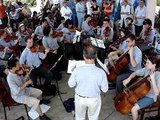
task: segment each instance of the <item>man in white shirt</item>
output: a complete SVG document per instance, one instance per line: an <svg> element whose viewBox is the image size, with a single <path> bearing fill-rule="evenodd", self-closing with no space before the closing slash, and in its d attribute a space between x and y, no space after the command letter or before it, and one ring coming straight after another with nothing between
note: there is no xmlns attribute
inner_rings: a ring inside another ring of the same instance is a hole
<svg viewBox="0 0 160 120"><path fill-rule="evenodd" d="M65 20L70 19L71 20L72 11L71 10L67 5L67 2L65 2L64 1L63 6L60 11L61 15L61 16L65 18Z"/></svg>

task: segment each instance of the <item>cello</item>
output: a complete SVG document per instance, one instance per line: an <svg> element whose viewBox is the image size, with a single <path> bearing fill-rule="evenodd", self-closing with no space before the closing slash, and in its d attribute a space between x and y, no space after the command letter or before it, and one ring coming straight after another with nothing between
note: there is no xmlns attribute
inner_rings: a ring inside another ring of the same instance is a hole
<svg viewBox="0 0 160 120"><path fill-rule="evenodd" d="M119 59L114 62L114 66L110 67L109 68L109 72L110 74L106 77L108 77L108 81L112 83L116 80L117 76L126 68L124 67L128 67L127 66L130 62L130 58L128 53L129 49L128 51L121 55Z"/></svg>
<svg viewBox="0 0 160 120"><path fill-rule="evenodd" d="M116 96L115 99L114 103L116 110L123 114L126 114L130 112L132 108L135 104L137 101L138 100L146 96L147 94L150 90L151 86L150 87L150 83L147 79L150 75L150 74L145 77L141 79L137 79L137 81L129 86L128 88L124 89L124 91Z"/></svg>

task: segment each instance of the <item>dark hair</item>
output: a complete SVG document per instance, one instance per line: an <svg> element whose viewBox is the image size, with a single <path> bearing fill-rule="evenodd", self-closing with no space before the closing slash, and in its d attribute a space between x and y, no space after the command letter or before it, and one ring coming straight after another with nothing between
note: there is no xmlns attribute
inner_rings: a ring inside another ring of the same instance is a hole
<svg viewBox="0 0 160 120"><path fill-rule="evenodd" d="M16 59L9 59L7 64L7 68L9 69L13 69L11 68L16 67L16 63L19 61Z"/></svg>
<svg viewBox="0 0 160 120"><path fill-rule="evenodd" d="M64 24L64 27L68 28L69 25L72 25L72 21L69 19L67 19Z"/></svg>
<svg viewBox="0 0 160 120"><path fill-rule="evenodd" d="M61 22L62 20L66 20L65 19L64 17L60 17Z"/></svg>
<svg viewBox="0 0 160 120"><path fill-rule="evenodd" d="M26 36L25 38L25 42L26 42L30 39L34 39L30 36Z"/></svg>
<svg viewBox="0 0 160 120"><path fill-rule="evenodd" d="M49 26L45 27L44 26L43 32L44 36L49 36L50 30L51 32L51 27Z"/></svg>
<svg viewBox="0 0 160 120"><path fill-rule="evenodd" d="M127 17L126 20L129 19L127 20L131 20L131 24L133 21L134 20L130 17Z"/></svg>
<svg viewBox="0 0 160 120"><path fill-rule="evenodd" d="M146 18L145 20L144 18L143 25L149 24L148 25L152 26L152 21L150 19Z"/></svg>
<svg viewBox="0 0 160 120"><path fill-rule="evenodd" d="M41 24L45 22L49 22L45 19L42 19L41 22Z"/></svg>
<svg viewBox="0 0 160 120"><path fill-rule="evenodd" d="M85 47L83 51L83 56L84 54L85 58L90 59L95 59L97 55L97 49L93 46L87 46L89 47Z"/></svg>
<svg viewBox="0 0 160 120"><path fill-rule="evenodd" d="M88 17L91 17L91 15L86 15L85 17L85 21Z"/></svg>
<svg viewBox="0 0 160 120"><path fill-rule="evenodd" d="M147 59L151 61L152 64L156 64L156 68L160 67L160 64L157 62L159 61L156 57L152 56L148 56Z"/></svg>
<svg viewBox="0 0 160 120"><path fill-rule="evenodd" d="M132 41L136 40L136 36L134 34L130 34L126 37L128 38Z"/></svg>

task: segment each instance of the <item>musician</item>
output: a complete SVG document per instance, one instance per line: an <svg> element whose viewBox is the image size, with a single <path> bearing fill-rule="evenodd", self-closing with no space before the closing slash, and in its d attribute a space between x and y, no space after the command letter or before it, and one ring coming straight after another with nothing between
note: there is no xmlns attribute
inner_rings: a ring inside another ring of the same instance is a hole
<svg viewBox="0 0 160 120"><path fill-rule="evenodd" d="M27 80L21 76L17 75L16 72L16 71L20 69L20 64L19 66L18 60L14 59L10 59L8 62L8 65L9 73L7 77L7 81L9 85L11 93L12 98L17 102L20 103L25 104L30 107L34 109L39 115L40 120L51 120L50 118L45 115L42 111L40 107L40 104L44 103L42 101L42 91L38 89L31 87L26 87L29 85L33 85L32 80Z"/></svg>
<svg viewBox="0 0 160 120"><path fill-rule="evenodd" d="M47 49L49 49L49 54L48 52L47 56L45 60L45 63L49 64L51 66L54 64L63 53L62 48L61 49L58 43L58 42L62 42L64 38L62 37L52 37L53 31L52 32L51 27L47 26L49 27L45 27L43 32L44 34L44 38L43 36L42 42L43 46Z"/></svg>
<svg viewBox="0 0 160 120"><path fill-rule="evenodd" d="M65 18L63 17L61 17L61 23L56 29L56 31L62 31L63 27L64 29Z"/></svg>
<svg viewBox="0 0 160 120"><path fill-rule="evenodd" d="M19 46L19 51L22 52L25 48L26 47L25 38L27 36L31 36L33 31L32 29L26 28L24 24L22 24L24 23L20 24L17 32L16 35L18 38L18 43L19 41L18 45L19 44L18 48Z"/></svg>
<svg viewBox="0 0 160 120"><path fill-rule="evenodd" d="M116 83L116 94L120 93L121 91L122 93L123 87L122 81L128 77L131 73L141 68L142 60L142 53L140 49L136 46L135 47L135 43L136 37L132 34L130 34L127 38L126 40L128 48L123 51L125 52L129 51L128 52L130 60L130 62L126 69L125 68L125 72L117 76Z"/></svg>
<svg viewBox="0 0 160 120"><path fill-rule="evenodd" d="M149 19L145 19L143 23L144 26L142 32L140 34L139 38L140 38L145 41L143 43L139 45L139 48L143 51L149 50L151 47L153 43L154 39L155 33L154 29L152 29L152 21Z"/></svg>
<svg viewBox="0 0 160 120"><path fill-rule="evenodd" d="M100 95L101 91L105 92L105 94L108 90L108 82L106 77L106 73L101 69L95 66L95 60L97 56L97 52L95 48L92 46L88 46L90 47L86 47L83 51L83 56L86 64L83 66L75 68L69 79L68 84L71 88L75 87L75 119L78 120L84 120L86 115L86 111L88 114L88 119L91 120L98 120L99 115L101 107L101 97Z"/></svg>
<svg viewBox="0 0 160 120"><path fill-rule="evenodd" d="M5 59L6 60L7 60L13 55L17 56L18 54L15 53L19 52L15 49L13 48L16 48L16 46L18 42L17 40L13 40L9 37L8 36L7 32L6 31L2 29L1 31L0 29L0 37L1 35L0 39L0 43L1 49L3 48L2 52L1 50L0 53L1 58ZM13 49L10 48L12 47Z"/></svg>
<svg viewBox="0 0 160 120"><path fill-rule="evenodd" d="M75 32L70 32L69 27L70 23L71 25L71 20L67 20L64 24L64 29L63 27L62 31L64 35L64 47L65 57L68 59L70 59L73 54L73 38L75 34Z"/></svg>
<svg viewBox="0 0 160 120"><path fill-rule="evenodd" d="M42 39L44 35L43 34L43 30L47 25L48 27L48 23L46 19L42 19L41 21L41 25L37 26L35 30L35 35L37 35L37 39L39 40L43 40Z"/></svg>
<svg viewBox="0 0 160 120"><path fill-rule="evenodd" d="M54 20L52 16L51 12L47 12L47 17L44 18L47 20L47 21L49 25L53 30L54 28Z"/></svg>
<svg viewBox="0 0 160 120"><path fill-rule="evenodd" d="M6 10L6 8L7 10L6 5L3 4L3 0L1 0L0 3L0 21L1 19L0 29L4 29L7 25L8 21L8 18Z"/></svg>
<svg viewBox="0 0 160 120"><path fill-rule="evenodd" d="M133 19L131 17L127 17L125 21L126 21L126 27L125 28L131 33L135 35L135 27L133 23Z"/></svg>
<svg viewBox="0 0 160 120"><path fill-rule="evenodd" d="M30 78L32 79L33 83L33 85L36 85L37 81L37 76L41 74L42 75L45 77L45 84L50 84L51 81L53 76L52 73L48 71L49 70L44 67L43 66L41 63L41 58L42 60L45 59L49 51L49 49L45 49L45 53L39 52L37 52L38 50L34 52L31 51L31 49L33 46L33 38L29 36L27 36L25 40L26 42L26 47L23 51L20 57L19 63L22 65L22 68L24 64L25 65L33 68L33 69L30 74Z"/></svg>
<svg viewBox="0 0 160 120"><path fill-rule="evenodd" d="M119 54L123 54L126 48L127 50L128 46L126 40L126 33L125 29L121 28L123 29L120 29L120 36L118 40L120 41L116 41L115 41L112 46L116 48L114 49L113 47L114 51L113 51L108 54L108 58L109 62L113 67L114 65L113 61L118 59L119 57L118 56ZM117 42L117 44L115 43Z"/></svg>
<svg viewBox="0 0 160 120"><path fill-rule="evenodd" d="M123 85L125 86L136 76L144 77L148 75L151 75L147 78L149 81L151 86L150 90L145 97L142 98L137 101L131 110L133 120L138 120L138 110L139 110L148 106L155 102L157 99L158 94L159 96L160 90L160 72L155 70L158 66L157 67L158 60L153 57L148 57L148 59L147 59L145 67L141 69L137 70L131 74L128 78L123 81Z"/></svg>
<svg viewBox="0 0 160 120"><path fill-rule="evenodd" d="M85 20L82 24L82 29L83 35L84 33L87 37L91 37L92 36L93 38L94 34L94 30L93 26L90 25L91 17L90 15L86 15Z"/></svg>

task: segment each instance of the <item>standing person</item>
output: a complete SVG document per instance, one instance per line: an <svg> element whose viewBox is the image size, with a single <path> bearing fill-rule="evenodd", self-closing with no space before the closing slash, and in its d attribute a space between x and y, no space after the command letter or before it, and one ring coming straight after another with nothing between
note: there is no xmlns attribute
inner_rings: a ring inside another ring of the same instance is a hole
<svg viewBox="0 0 160 120"><path fill-rule="evenodd" d="M151 86L150 90L146 96L138 100L135 104L131 110L132 115L132 119L134 120L138 120L138 110L139 110L148 106L155 102L156 102L157 98L158 94L159 96L160 90L160 72L159 72L155 70L158 66L157 67L158 60L153 57L149 57L146 62L145 67L141 69L136 71L129 76L128 78L123 81L123 85L125 86L132 80L134 82L132 79L136 76L146 77L148 75L150 76L147 78L149 81Z"/></svg>
<svg viewBox="0 0 160 120"><path fill-rule="evenodd" d="M136 37L138 37L141 32L143 28L143 22L146 16L146 10L145 1L144 0L140 0L140 4L136 9L134 15L135 29L136 33Z"/></svg>
<svg viewBox="0 0 160 120"><path fill-rule="evenodd" d="M82 28L82 24L84 20L85 14L85 5L83 1L84 0L77 0L76 9L78 22L78 27L81 28Z"/></svg>
<svg viewBox="0 0 160 120"><path fill-rule="evenodd" d="M0 29L2 29L6 27L8 22L8 17L6 11L6 7L3 3L3 0L0 0Z"/></svg>
<svg viewBox="0 0 160 120"><path fill-rule="evenodd" d="M108 15L111 20L113 10L113 6L111 2L113 1L109 0L108 0L106 5L105 6L104 11L104 15Z"/></svg>
<svg viewBox="0 0 160 120"><path fill-rule="evenodd" d="M65 20L70 19L71 20L72 11L71 10L67 5L67 2L65 2L64 1L63 6L60 11L61 15L61 16L65 18Z"/></svg>
<svg viewBox="0 0 160 120"><path fill-rule="evenodd" d="M8 62L8 65L9 73L7 77L7 81L10 88L12 98L17 102L20 103L25 104L30 107L34 109L39 115L40 120L51 120L50 118L45 115L42 111L40 107L40 104L43 103L42 96L42 91L38 89L31 87L26 87L29 85L33 84L32 81L33 80L26 80L21 76L16 74L16 70L17 72L20 68L20 64L19 66L18 60L14 59L10 59Z"/></svg>
<svg viewBox="0 0 160 120"><path fill-rule="evenodd" d="M72 17L71 15L72 24L75 26L77 26L77 17L75 8L75 4L73 0L68 0L67 3L68 7L72 10Z"/></svg>
<svg viewBox="0 0 160 120"><path fill-rule="evenodd" d="M86 112L87 112L89 120L98 120L99 115L101 107L101 97L100 95L101 91L105 92L105 94L108 90L108 83L107 78L105 72L101 69L95 66L95 60L97 57L97 52L95 48L91 46L87 47L83 50L83 56L86 64L83 66L76 68L75 69L71 75L68 82L69 87L73 88L74 86L75 88L75 114L76 120L85 120Z"/></svg>

